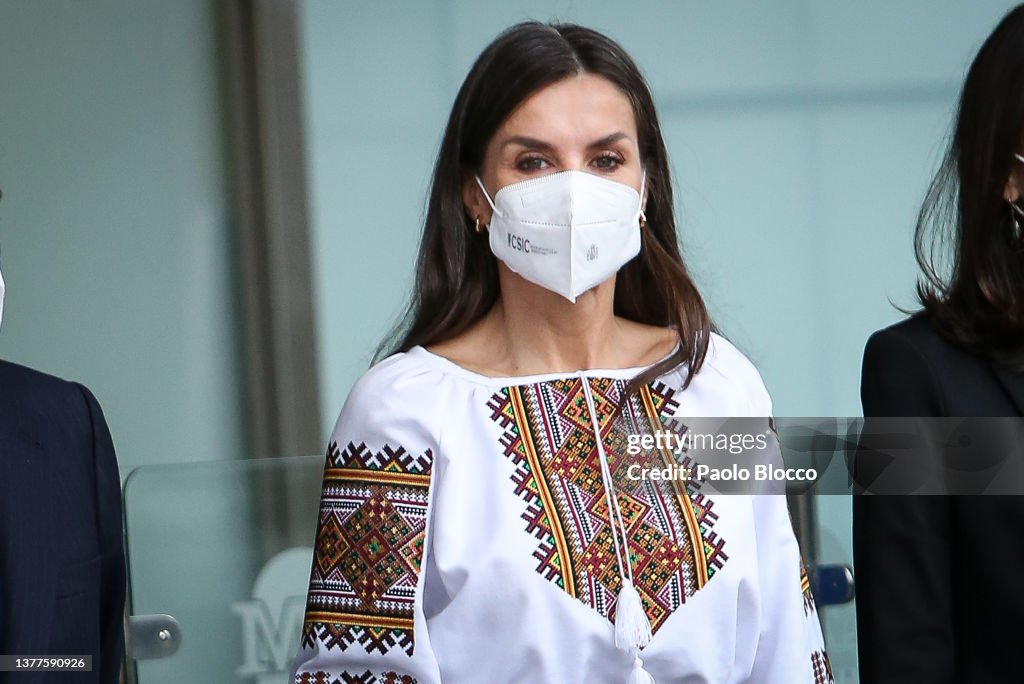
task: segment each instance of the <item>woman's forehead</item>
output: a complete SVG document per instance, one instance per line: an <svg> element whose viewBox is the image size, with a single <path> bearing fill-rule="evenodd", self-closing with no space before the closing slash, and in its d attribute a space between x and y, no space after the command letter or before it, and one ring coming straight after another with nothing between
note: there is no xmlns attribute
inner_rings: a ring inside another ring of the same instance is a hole
<svg viewBox="0 0 1024 684"><path fill-rule="evenodd" d="M528 137L542 140L554 146L585 146L619 131L624 132L629 140L636 141L636 124L633 109L627 96L612 82L598 75L585 73L558 81L541 89L527 97L506 119L499 128L492 142L499 146L509 137Z"/></svg>

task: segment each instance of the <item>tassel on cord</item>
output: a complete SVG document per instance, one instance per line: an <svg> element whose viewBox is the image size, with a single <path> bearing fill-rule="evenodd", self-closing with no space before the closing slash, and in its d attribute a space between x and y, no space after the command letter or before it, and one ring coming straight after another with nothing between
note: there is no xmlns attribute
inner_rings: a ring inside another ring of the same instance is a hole
<svg viewBox="0 0 1024 684"><path fill-rule="evenodd" d="M651 624L643 608L640 596L628 578L623 577L622 586L618 595L616 604L615 629L615 640L616 646L634 654L647 645L651 638Z"/></svg>
<svg viewBox="0 0 1024 684"><path fill-rule="evenodd" d="M656 683L652 675L643 668L643 662L638 656L634 661L633 668L629 678L627 684L656 684Z"/></svg>
<svg viewBox="0 0 1024 684"><path fill-rule="evenodd" d="M616 646L634 656L634 664L627 684L656 684L652 676L643 667L643 663L637 653L648 644L652 637L651 623L645 612L639 595L632 583L632 571L629 554L627 530L623 522L608 462L601 435L588 378L581 370L580 378L592 424L598 452L616 558L622 584L616 600L616 615L614 625ZM620 550L619 541L620 532L625 551Z"/></svg>

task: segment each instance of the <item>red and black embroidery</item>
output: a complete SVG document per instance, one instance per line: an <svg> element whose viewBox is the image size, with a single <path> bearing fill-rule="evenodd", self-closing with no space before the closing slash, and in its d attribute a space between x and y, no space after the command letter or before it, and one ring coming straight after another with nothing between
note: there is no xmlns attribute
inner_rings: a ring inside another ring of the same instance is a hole
<svg viewBox="0 0 1024 684"><path fill-rule="evenodd" d="M801 588L805 615L809 616L811 613L816 611L815 601L813 595L808 574L801 558L800 574Z"/></svg>
<svg viewBox="0 0 1024 684"><path fill-rule="evenodd" d="M500 438L506 456L517 466L513 479L516 493L527 503L522 515L528 531L537 539L536 572L606 617L613 620L617 593L621 584L593 429L580 378L568 378L527 385L502 388L489 402L492 419L505 430ZM671 389L663 385L647 386L619 412L614 411L626 381L591 377L590 381L603 442L628 536L635 583L655 633L674 610L709 580L727 559L723 541L712 529L717 518L710 500L682 482L630 478L628 468L636 462L645 467L690 466L690 460L667 451L645 452L635 456L627 453L629 435L669 429L667 423L677 408Z"/></svg>
<svg viewBox="0 0 1024 684"><path fill-rule="evenodd" d="M811 653L811 657L814 679L814 684L835 684L835 680L833 674L828 654L822 650L816 650Z"/></svg>
<svg viewBox="0 0 1024 684"><path fill-rule="evenodd" d="M303 673L296 678L295 684L417 684L417 680L409 675L403 675L393 672L385 672L377 674L367 670L362 673L343 672L340 677L332 678L325 672Z"/></svg>
<svg viewBox="0 0 1024 684"><path fill-rule="evenodd" d="M429 449L417 457L396 446L386 445L376 453L363 444L349 443L343 450L332 441L327 453L312 570L302 637L303 646L313 648L317 639L329 649L337 647L344 651L358 643L366 653L386 654L396 648L413 655L413 611L415 592L423 557L432 455Z"/></svg>

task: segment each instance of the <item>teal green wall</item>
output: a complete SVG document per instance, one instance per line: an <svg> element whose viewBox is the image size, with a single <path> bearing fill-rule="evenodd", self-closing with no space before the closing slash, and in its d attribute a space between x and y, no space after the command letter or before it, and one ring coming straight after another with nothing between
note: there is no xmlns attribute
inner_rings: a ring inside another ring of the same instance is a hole
<svg viewBox="0 0 1024 684"><path fill-rule="evenodd" d="M1 1L0 8L0 247L7 292L0 338L0 357L86 384L100 400L113 435L123 476L140 464L240 457L244 453L232 239L226 186L215 11L209 0Z"/></svg>

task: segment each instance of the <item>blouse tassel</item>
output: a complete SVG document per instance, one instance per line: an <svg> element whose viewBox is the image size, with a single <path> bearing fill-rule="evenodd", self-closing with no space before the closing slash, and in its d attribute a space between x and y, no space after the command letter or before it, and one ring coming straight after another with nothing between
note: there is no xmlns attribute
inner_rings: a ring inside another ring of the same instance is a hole
<svg viewBox="0 0 1024 684"><path fill-rule="evenodd" d="M615 629L615 642L617 647L634 654L647 645L652 636L650 621L643 608L640 596L629 579L624 577L616 602Z"/></svg>
<svg viewBox="0 0 1024 684"><path fill-rule="evenodd" d="M627 684L657 684L651 674L644 669L642 660L638 657L634 660L634 664Z"/></svg>

